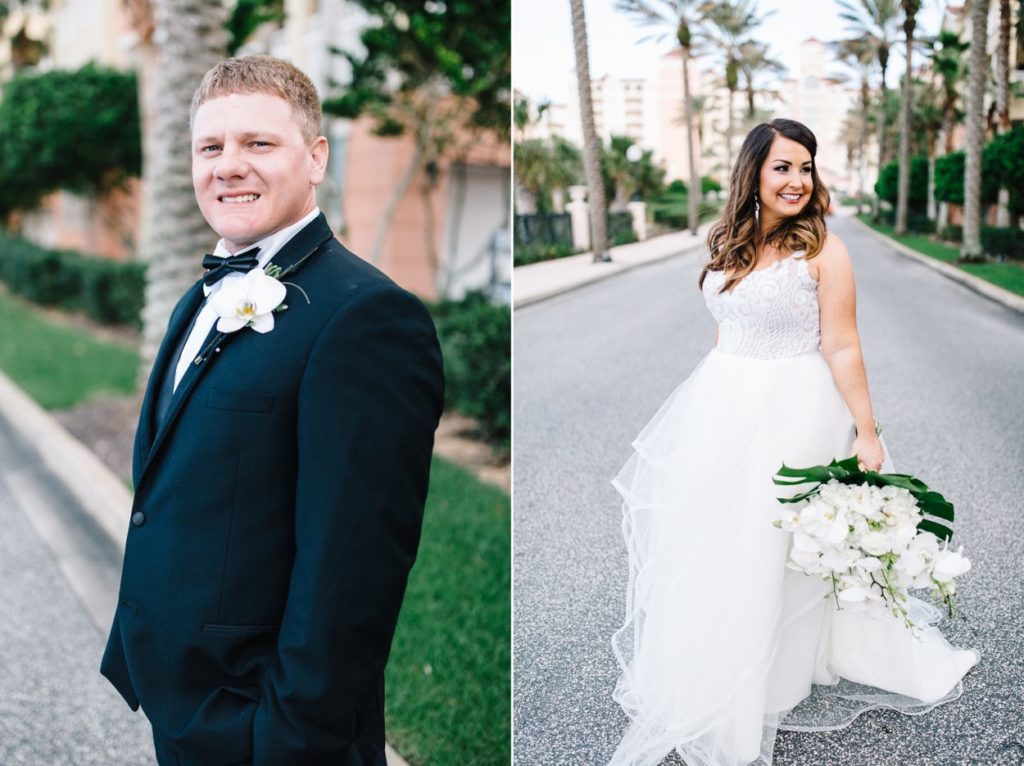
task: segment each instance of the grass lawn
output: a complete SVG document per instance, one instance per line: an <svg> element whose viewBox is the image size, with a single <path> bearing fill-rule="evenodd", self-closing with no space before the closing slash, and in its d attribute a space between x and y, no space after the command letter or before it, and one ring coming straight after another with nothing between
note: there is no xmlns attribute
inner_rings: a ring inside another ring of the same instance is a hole
<svg viewBox="0 0 1024 766"><path fill-rule="evenodd" d="M61 409L70 407L96 394L126 394L134 391L138 360L137 351L129 345L98 341L87 331L57 323L44 317L19 298L0 292L0 368L42 406L47 409Z"/></svg>
<svg viewBox="0 0 1024 766"><path fill-rule="evenodd" d="M419 555L411 576L387 672L387 720L389 736L396 749L413 764L436 766L507 764L510 760L510 499L504 492L480 482L457 466L435 457Z"/></svg>
<svg viewBox="0 0 1024 766"><path fill-rule="evenodd" d="M875 230L927 256L950 263L960 269L1019 295L1024 295L1024 264L1014 261L973 264L963 264L957 263L959 256L958 247L937 241L927 235L919 234L910 234L902 236L895 236L894 227L888 225L872 223L868 215L860 215L859 219Z"/></svg>

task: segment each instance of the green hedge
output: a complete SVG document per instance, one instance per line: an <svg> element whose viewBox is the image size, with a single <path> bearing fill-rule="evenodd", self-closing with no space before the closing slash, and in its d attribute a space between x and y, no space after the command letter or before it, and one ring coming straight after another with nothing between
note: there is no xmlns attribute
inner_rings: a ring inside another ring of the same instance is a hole
<svg viewBox="0 0 1024 766"><path fill-rule="evenodd" d="M444 358L446 383L445 390L446 405L479 421L483 437L499 448L506 449L509 443L511 427L511 345L511 311L508 305L494 303L483 293L473 292L458 301L442 300L432 307Z"/></svg>
<svg viewBox="0 0 1024 766"><path fill-rule="evenodd" d="M87 64L76 71L57 70L19 74L4 85L0 106L0 217L16 209L31 209L47 194L60 188L83 194L104 193L141 172L141 138L136 75Z"/></svg>
<svg viewBox="0 0 1024 766"><path fill-rule="evenodd" d="M960 225L946 225L939 233L940 239L959 243L962 242L962 237L963 227Z"/></svg>
<svg viewBox="0 0 1024 766"><path fill-rule="evenodd" d="M924 157L912 157L910 163L908 210L908 215L923 214L927 206L928 172L928 159ZM890 161L883 168L874 188L880 199L888 201L893 206L897 205L899 165L898 161Z"/></svg>
<svg viewBox="0 0 1024 766"><path fill-rule="evenodd" d="M981 232L981 240L983 251L988 255L1001 256L1024 261L1024 231L1007 227L995 227L983 226Z"/></svg>
<svg viewBox="0 0 1024 766"><path fill-rule="evenodd" d="M632 214L629 212L609 212L607 218L607 234L610 246L617 246L636 242L637 238L632 225Z"/></svg>
<svg viewBox="0 0 1024 766"><path fill-rule="evenodd" d="M569 245L564 243L547 244L536 243L527 245L516 245L514 249L514 266L520 266L542 261L570 256L574 254L573 248Z"/></svg>
<svg viewBox="0 0 1024 766"><path fill-rule="evenodd" d="M145 266L134 262L120 262L85 256L72 251L47 249L0 231L0 278L10 290L35 303L71 310L81 310L98 322L110 324L129 324L140 326L139 316L144 302Z"/></svg>
<svg viewBox="0 0 1024 766"><path fill-rule="evenodd" d="M1007 227L1000 227L982 226L981 239L983 251L989 255L1001 256L1024 261L1024 231ZM963 227L959 225L951 225L944 228L940 234L940 239L956 242L962 242L962 235Z"/></svg>
<svg viewBox="0 0 1024 766"><path fill-rule="evenodd" d="M925 213L921 213L909 212L907 222L908 233L935 233L936 229L936 222L928 217ZM879 210L879 220L889 226L895 226L896 211L892 208Z"/></svg>

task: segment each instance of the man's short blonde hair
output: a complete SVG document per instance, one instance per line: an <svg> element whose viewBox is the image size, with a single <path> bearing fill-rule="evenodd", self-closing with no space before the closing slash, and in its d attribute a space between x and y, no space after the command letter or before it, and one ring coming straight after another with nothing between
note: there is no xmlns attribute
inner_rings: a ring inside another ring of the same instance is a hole
<svg viewBox="0 0 1024 766"><path fill-rule="evenodd" d="M320 99L312 82L304 73L287 61L263 55L251 55L223 60L207 72L193 97L190 112L190 126L193 125L198 108L207 101L235 93L249 94L262 93L275 95L283 99L291 106L305 141L311 142L320 135L322 112Z"/></svg>

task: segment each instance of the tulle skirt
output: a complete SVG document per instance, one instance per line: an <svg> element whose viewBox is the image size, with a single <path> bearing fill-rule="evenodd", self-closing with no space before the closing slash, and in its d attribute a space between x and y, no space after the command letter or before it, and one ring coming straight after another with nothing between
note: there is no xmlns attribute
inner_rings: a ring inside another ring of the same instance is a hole
<svg viewBox="0 0 1024 766"><path fill-rule="evenodd" d="M622 672L614 696L632 721L611 762L617 766L657 764L675 748L689 766L770 765L776 729L822 730L842 727L867 708L885 706L916 714L959 696L961 678L978 660L977 652L952 648L932 625L940 616L935 608L914 599L912 617L925 626L914 634L886 612L837 611L824 581L785 568L791 535L772 526L782 489L771 482L780 465L804 467L850 456L855 433L853 420L819 351L783 359L751 359L713 350L674 392L634 442L635 451L613 482L623 497L623 529L629 555L626 621L612 641Z"/></svg>

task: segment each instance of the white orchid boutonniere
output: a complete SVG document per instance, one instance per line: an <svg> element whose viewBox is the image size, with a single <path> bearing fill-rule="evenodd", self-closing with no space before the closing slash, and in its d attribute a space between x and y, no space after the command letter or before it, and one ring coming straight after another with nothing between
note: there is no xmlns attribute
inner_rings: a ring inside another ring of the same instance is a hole
<svg viewBox="0 0 1024 766"><path fill-rule="evenodd" d="M248 272L240 279L234 279L222 281L220 290L210 299L210 303L219 317L216 328L221 333L232 333L244 327L250 327L260 333L267 333L274 328L274 314L285 310L289 307L283 303L286 296L286 285L292 285L302 292L308 304L309 298L297 284L279 280L285 274L278 265L270 264L264 269L255 268Z"/></svg>
<svg viewBox="0 0 1024 766"><path fill-rule="evenodd" d="M244 327L250 327L260 333L267 333L275 327L273 314L283 302L286 296L286 288L282 283L258 267L246 273L243 277L222 281L220 289L210 298L210 304L219 317L216 327L219 332L232 333Z"/></svg>

